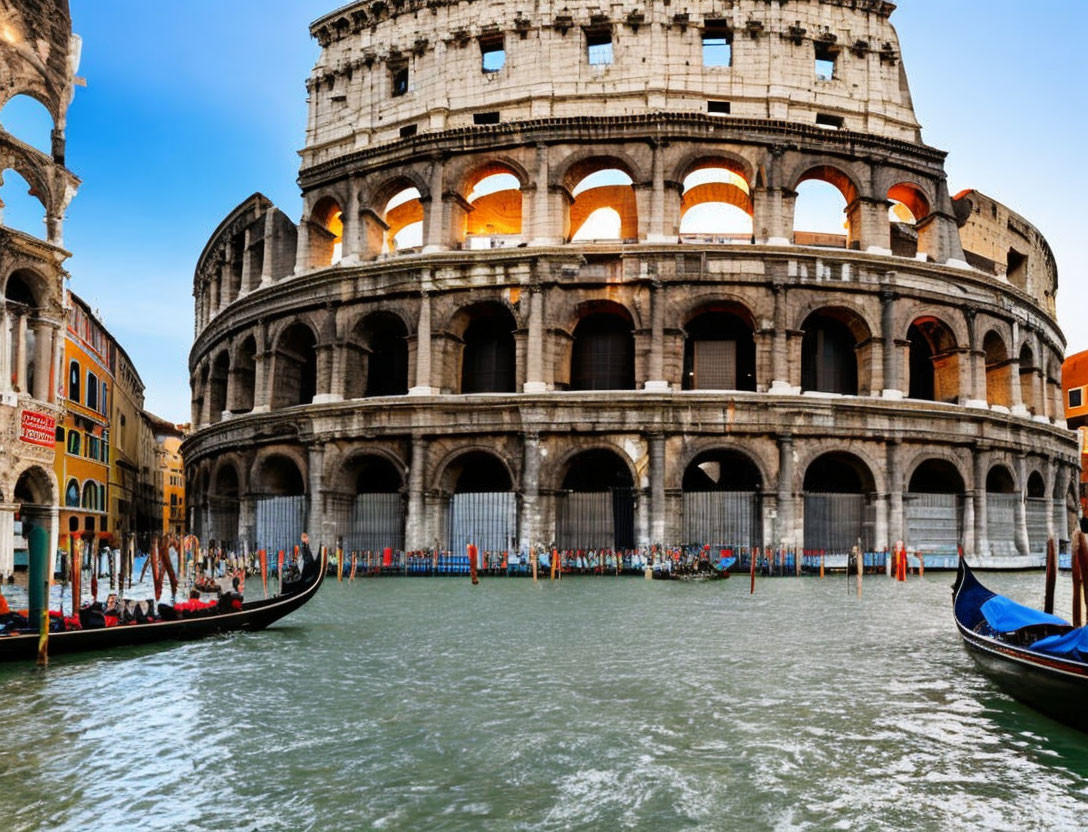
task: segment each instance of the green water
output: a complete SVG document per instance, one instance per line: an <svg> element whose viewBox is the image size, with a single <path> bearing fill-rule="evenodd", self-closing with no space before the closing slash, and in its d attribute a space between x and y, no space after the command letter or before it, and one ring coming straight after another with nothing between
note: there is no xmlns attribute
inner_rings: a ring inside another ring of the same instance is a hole
<svg viewBox="0 0 1088 832"><path fill-rule="evenodd" d="M158 649L140 648L109 656L59 658L45 673L24 665L0 667L0 829L411 830L563 830L1088 829L1088 740L1010 700L979 676L959 643L950 617L950 574L931 574L903 585L867 577L862 600L847 595L845 578L761 580L751 597L744 578L704 586L592 577L535 585L524 579L486 579L474 589L466 579L386 579L326 584L312 603L271 630ZM1041 603L1042 576L985 576L992 587L1028 603Z"/></svg>

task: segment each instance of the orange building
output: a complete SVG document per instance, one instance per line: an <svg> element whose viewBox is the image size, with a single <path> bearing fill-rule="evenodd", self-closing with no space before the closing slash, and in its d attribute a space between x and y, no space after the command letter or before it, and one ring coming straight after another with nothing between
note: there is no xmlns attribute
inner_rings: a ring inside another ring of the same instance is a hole
<svg viewBox="0 0 1088 832"><path fill-rule="evenodd" d="M61 390L64 400L65 414L56 432L55 470L61 493L60 520L60 545L67 546L70 534L78 534L86 540L109 538L107 487L110 480L110 418L116 350L116 345L91 310L80 298L69 292Z"/></svg>
<svg viewBox="0 0 1088 832"><path fill-rule="evenodd" d="M1065 359L1062 369L1062 386L1065 415L1068 427L1078 432L1081 461L1079 495L1083 514L1088 514L1088 451L1088 351L1083 351Z"/></svg>

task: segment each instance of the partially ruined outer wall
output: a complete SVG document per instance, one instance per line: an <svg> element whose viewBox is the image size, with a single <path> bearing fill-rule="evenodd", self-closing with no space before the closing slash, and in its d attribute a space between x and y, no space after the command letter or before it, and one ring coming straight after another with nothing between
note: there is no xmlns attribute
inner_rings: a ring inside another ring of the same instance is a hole
<svg viewBox="0 0 1088 832"><path fill-rule="evenodd" d="M473 113L497 111L502 122L583 115L614 116L666 111L706 113L708 99L730 102L733 116L814 124L817 112L843 117L847 129L907 141L920 140L896 33L888 20L891 4L876 0L850 3L746 0L678 6L655 2L636 8L586 2L409 2L398 15L383 2L356 2L316 22L311 29L324 48L309 80L310 110L304 168L347 151L398 138L400 129L413 126L420 132L473 126ZM725 21L732 31L733 66L703 68L701 37L706 20ZM609 67L588 64L585 30L612 32L614 59ZM507 64L498 72L482 72L480 38L503 37ZM839 54L835 80L813 82L816 41L825 43ZM409 93L393 98L391 66L409 68Z"/></svg>

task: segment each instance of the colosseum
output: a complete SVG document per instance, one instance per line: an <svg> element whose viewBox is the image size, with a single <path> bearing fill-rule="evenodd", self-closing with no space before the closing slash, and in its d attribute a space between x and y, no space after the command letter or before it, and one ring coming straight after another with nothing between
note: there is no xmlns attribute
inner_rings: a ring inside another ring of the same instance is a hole
<svg viewBox="0 0 1088 832"><path fill-rule="evenodd" d="M194 434L185 444L194 529L224 546L283 548L306 527L323 542L360 550L462 550L468 541L490 550L711 545L878 551L900 540L917 552L968 552L979 564L1021 566L1037 562L1049 538L1066 541L1076 510L1077 447L1063 420L1060 373L1065 342L1055 320L1056 262L1046 240L1026 219L977 190L950 194L942 152L923 142L892 17L895 6L882 0L700 0L682 5L419 0L348 4L311 24L322 53L306 84L309 110L300 176L304 210L298 224L257 193L222 220L198 260L194 282L196 333L190 359ZM806 227L807 204L833 206L831 230Z"/></svg>

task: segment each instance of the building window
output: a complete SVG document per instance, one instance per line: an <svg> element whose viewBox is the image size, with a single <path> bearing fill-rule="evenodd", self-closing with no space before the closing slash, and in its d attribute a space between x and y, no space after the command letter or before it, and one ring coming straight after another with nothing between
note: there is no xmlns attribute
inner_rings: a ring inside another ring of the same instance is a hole
<svg viewBox="0 0 1088 832"><path fill-rule="evenodd" d="M1080 408L1083 404L1083 388L1078 388L1074 389L1070 389L1068 392L1069 408Z"/></svg>
<svg viewBox="0 0 1088 832"><path fill-rule="evenodd" d="M87 441L87 455L89 459L100 460L100 440L96 437L92 436L88 436Z"/></svg>
<svg viewBox="0 0 1088 832"><path fill-rule="evenodd" d="M106 502L106 486L102 484L97 485L98 493L98 505L100 510L105 511L107 507ZM106 530L104 526L102 530Z"/></svg>
<svg viewBox="0 0 1088 832"><path fill-rule="evenodd" d="M604 66L613 64L613 47L611 30L586 32L588 61L591 66Z"/></svg>
<svg viewBox="0 0 1088 832"><path fill-rule="evenodd" d="M108 414L108 385L104 380L101 384L100 412L104 414Z"/></svg>
<svg viewBox="0 0 1088 832"><path fill-rule="evenodd" d="M702 38L703 67L732 67L732 36L725 21L714 20L705 22Z"/></svg>
<svg viewBox="0 0 1088 832"><path fill-rule="evenodd" d="M70 479L66 487L65 494L65 506L71 508L78 508L80 505L80 488L77 479Z"/></svg>
<svg viewBox="0 0 1088 832"><path fill-rule="evenodd" d="M481 125L500 124L500 113L494 110L493 112L475 113L473 117L475 125Z"/></svg>
<svg viewBox="0 0 1088 832"><path fill-rule="evenodd" d="M63 445L65 438L65 428L58 426L56 429L55 440L57 444Z"/></svg>
<svg viewBox="0 0 1088 832"><path fill-rule="evenodd" d="M486 73L497 72L503 68L506 56L503 35L481 38L480 43L482 58L482 71Z"/></svg>
<svg viewBox="0 0 1088 832"><path fill-rule="evenodd" d="M404 95L408 92L409 86L409 70L407 65L391 68L392 92L392 97L399 97Z"/></svg>
<svg viewBox="0 0 1088 832"><path fill-rule="evenodd" d="M724 114L726 115L731 113L731 103L727 101L721 101L711 100L707 102L707 111L711 114Z"/></svg>
<svg viewBox="0 0 1088 832"><path fill-rule="evenodd" d="M90 409L98 411L98 394L99 392L97 376L91 372L87 372L87 381L86 400L85 405Z"/></svg>
<svg viewBox="0 0 1088 832"><path fill-rule="evenodd" d="M815 73L818 80L829 81L835 79L836 63L836 53L829 44L822 42L815 43Z"/></svg>
<svg viewBox="0 0 1088 832"><path fill-rule="evenodd" d="M816 116L816 125L823 128L834 130L839 130L843 129L845 125L844 118L840 116L835 116L827 114L818 113Z"/></svg>
<svg viewBox="0 0 1088 832"><path fill-rule="evenodd" d="M68 453L77 456L81 454L81 434L77 431L73 430L68 432L67 449Z"/></svg>
<svg viewBox="0 0 1088 832"><path fill-rule="evenodd" d="M81 373L79 363L73 360L70 364L68 398L77 403L81 401Z"/></svg>
<svg viewBox="0 0 1088 832"><path fill-rule="evenodd" d="M415 123L410 125L407 125L400 128L399 134L401 138L409 138L415 136L418 131L418 127Z"/></svg>
<svg viewBox="0 0 1088 832"><path fill-rule="evenodd" d="M97 510L97 504L98 490L95 483L89 481L84 484L82 496L82 508L86 510Z"/></svg>

